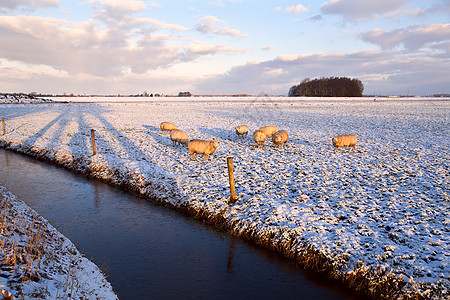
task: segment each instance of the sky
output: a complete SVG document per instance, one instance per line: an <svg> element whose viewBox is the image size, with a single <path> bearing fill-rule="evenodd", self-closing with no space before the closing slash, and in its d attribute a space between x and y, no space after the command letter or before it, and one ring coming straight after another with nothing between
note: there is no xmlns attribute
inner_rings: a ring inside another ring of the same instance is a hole
<svg viewBox="0 0 450 300"><path fill-rule="evenodd" d="M363 0L296 1L236 0L187 1L161 0L152 1L136 0L0 0L0 92L99 94L137 94L145 92L168 95L186 91L196 94L252 94L287 95L289 88L307 78L342 76L362 80L366 95L429 95L437 93L450 93L450 0Z"/></svg>

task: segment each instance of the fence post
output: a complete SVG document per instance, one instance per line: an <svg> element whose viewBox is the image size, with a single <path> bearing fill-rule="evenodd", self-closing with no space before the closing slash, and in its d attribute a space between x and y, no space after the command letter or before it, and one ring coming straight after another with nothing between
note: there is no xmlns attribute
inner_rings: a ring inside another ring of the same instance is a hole
<svg viewBox="0 0 450 300"><path fill-rule="evenodd" d="M95 141L95 130L93 129L91 129L91 137L92 141L93 155L96 155L97 151Z"/></svg>
<svg viewBox="0 0 450 300"><path fill-rule="evenodd" d="M7 134L6 133L5 119L2 117L2 123L3 131L3 135Z"/></svg>
<svg viewBox="0 0 450 300"><path fill-rule="evenodd" d="M232 157L228 157L227 160L228 170L230 186L231 200L233 202L237 200L236 196L235 187L234 175L233 168L233 159Z"/></svg>

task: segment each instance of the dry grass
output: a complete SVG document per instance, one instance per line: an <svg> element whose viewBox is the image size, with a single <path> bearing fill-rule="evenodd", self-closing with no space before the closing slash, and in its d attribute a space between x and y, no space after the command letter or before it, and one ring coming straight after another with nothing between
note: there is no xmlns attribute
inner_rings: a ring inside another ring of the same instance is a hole
<svg viewBox="0 0 450 300"><path fill-rule="evenodd" d="M41 262L41 257L43 249L42 239L41 224L35 221L29 222L25 216L11 209L12 207L10 203L4 199L0 200L0 230L1 234L0 249L0 269L4 272L12 273L8 282L17 292L25 281L29 281L39 282L38 272ZM15 295L20 295L20 292Z"/></svg>
<svg viewBox="0 0 450 300"><path fill-rule="evenodd" d="M74 291L80 288L75 273L78 262L71 258L68 269L61 265L61 253L54 251L55 247L61 249L62 243L61 238L55 235L48 230L46 221L33 211L11 203L8 195L0 195L0 273L4 289L0 290L0 298L7 299L21 298L42 299L48 298L51 294L48 289L48 282L57 274L65 274L65 282L55 284L60 285L59 298L64 299Z"/></svg>

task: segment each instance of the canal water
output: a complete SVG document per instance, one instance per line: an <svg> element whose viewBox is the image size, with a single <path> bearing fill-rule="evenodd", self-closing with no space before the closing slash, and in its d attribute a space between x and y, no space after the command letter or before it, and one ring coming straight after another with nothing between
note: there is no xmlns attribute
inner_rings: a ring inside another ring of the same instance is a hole
<svg viewBox="0 0 450 300"><path fill-rule="evenodd" d="M13 193L46 218L55 227L75 244L81 251L104 271L120 299L232 299L356 299L347 289L320 276L300 270L294 263L267 250L238 239L179 213L103 183L33 159L0 148L0 184Z"/></svg>

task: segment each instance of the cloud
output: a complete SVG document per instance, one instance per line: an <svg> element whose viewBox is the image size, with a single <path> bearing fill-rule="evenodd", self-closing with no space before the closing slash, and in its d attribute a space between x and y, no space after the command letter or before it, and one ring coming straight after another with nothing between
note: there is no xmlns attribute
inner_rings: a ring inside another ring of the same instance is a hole
<svg viewBox="0 0 450 300"><path fill-rule="evenodd" d="M221 7L225 6L222 2L221 0L217 0L213 2L208 3L212 6L217 7Z"/></svg>
<svg viewBox="0 0 450 300"><path fill-rule="evenodd" d="M118 20L126 20L132 14L142 10L146 9L147 7L144 1L132 0L91 0L90 2L93 6L95 13L94 17L102 20L108 23L112 23Z"/></svg>
<svg viewBox="0 0 450 300"><path fill-rule="evenodd" d="M242 33L238 30L234 29L228 27L226 22L217 18L216 16L205 16L198 20L196 27L195 25L195 30L201 33L206 34L211 34L209 33L220 35L227 35L236 37L241 38L245 38L249 36Z"/></svg>
<svg viewBox="0 0 450 300"><path fill-rule="evenodd" d="M0 12L5 12L9 10L21 9L30 10L38 9L39 8L54 7L58 6L59 0L2 0L0 3Z"/></svg>
<svg viewBox="0 0 450 300"><path fill-rule="evenodd" d="M450 11L450 1L448 0L436 0L438 1L434 1L434 2L429 8L424 10L423 13L424 14L437 13L448 14Z"/></svg>
<svg viewBox="0 0 450 300"><path fill-rule="evenodd" d="M66 72L71 75L86 74L109 77L132 73L142 74L152 69L163 68L182 62L194 61L205 56L223 53L229 55L236 54L239 50L224 44L209 44L194 40L181 38L171 34L167 35L155 33L160 29L186 30L181 26L166 23L151 19L133 19L128 22L119 22L106 28L96 26L96 22L92 20L81 23L72 22L54 18L46 18L31 16L0 16L0 35L5 42L0 49L0 58L12 61L18 61L31 65L43 65Z"/></svg>
<svg viewBox="0 0 450 300"><path fill-rule="evenodd" d="M285 12L290 14L294 14L296 15L302 12L307 12L309 11L308 8L307 8L300 4L299 4L295 6L291 6L284 9Z"/></svg>
<svg viewBox="0 0 450 300"><path fill-rule="evenodd" d="M313 16L308 19L309 20L314 21L318 21L323 20L323 19L322 15L318 14L317 14Z"/></svg>
<svg viewBox="0 0 450 300"><path fill-rule="evenodd" d="M323 14L338 15L350 20L357 21L363 19L372 19L376 17L399 9L405 6L409 1L407 0L367 0L363 1L359 0L332 0L323 4L320 9Z"/></svg>
<svg viewBox="0 0 450 300"><path fill-rule="evenodd" d="M270 45L263 47L262 50L267 51L271 51L275 49L275 46L271 45Z"/></svg>
<svg viewBox="0 0 450 300"><path fill-rule="evenodd" d="M257 94L262 91L274 94L286 94L291 86L299 83L305 78L327 77L334 76L345 76L362 80L366 88L365 93L392 94L405 94L409 89L411 93L420 93L450 92L447 79L450 78L450 69L448 65L448 59L435 56L408 55L396 50L389 51L364 51L346 54L325 54L321 53L309 55L280 56L275 59L256 63L255 62L231 68L228 72L205 80L197 85L197 93L240 93Z"/></svg>
<svg viewBox="0 0 450 300"><path fill-rule="evenodd" d="M360 35L363 40L377 45L384 49L392 49L401 46L403 46L406 50L411 51L417 50L434 43L439 43L450 40L450 23L445 24L414 25L406 28L395 29L388 31L378 28L377 28Z"/></svg>
<svg viewBox="0 0 450 300"><path fill-rule="evenodd" d="M5 92L15 92L19 91L28 92L58 93L105 94L134 94L141 93L146 90L150 93L154 93L165 94L169 93L176 94L181 90L193 91L193 80L192 76L162 75L158 73L152 74L129 74L126 76L111 76L106 81L104 77L85 74L80 74L73 76L45 67L43 71L41 66L34 66L27 65L19 66L14 62L10 63L0 60L0 85ZM34 72L29 72L31 67Z"/></svg>

